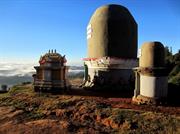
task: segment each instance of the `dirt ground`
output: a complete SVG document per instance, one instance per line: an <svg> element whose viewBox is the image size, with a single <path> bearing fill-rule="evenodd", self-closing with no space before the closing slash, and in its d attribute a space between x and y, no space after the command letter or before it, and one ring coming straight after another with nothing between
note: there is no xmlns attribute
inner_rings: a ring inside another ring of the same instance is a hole
<svg viewBox="0 0 180 134"><path fill-rule="evenodd" d="M74 88L67 92L56 95L47 93L34 93L32 89L32 85L22 85L14 87L10 93L1 95L0 98L0 133L5 134L17 134L21 133L30 134L48 134L71 133L91 133L89 134L98 133L136 133L140 134L149 133L161 133L159 134L171 133L180 134L180 105L171 105L171 104L151 106L143 105L136 105L131 102L132 93L122 92L116 92L116 93L97 91L97 92L86 90L80 89L77 85L73 85ZM76 80L75 84L81 82L80 80Z"/></svg>

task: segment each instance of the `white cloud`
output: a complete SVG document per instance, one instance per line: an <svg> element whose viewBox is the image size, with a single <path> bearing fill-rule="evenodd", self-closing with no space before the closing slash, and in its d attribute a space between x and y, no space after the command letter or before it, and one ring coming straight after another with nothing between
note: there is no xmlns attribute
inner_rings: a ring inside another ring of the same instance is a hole
<svg viewBox="0 0 180 134"><path fill-rule="evenodd" d="M38 66L39 65L38 61L37 63L25 61L9 62L11 61L6 62L8 61L0 61L0 76L32 76L33 72L34 74L35 72L34 66ZM77 73L83 71L83 69L82 68L78 68L74 67L69 69L69 73ZM75 62L68 64L71 65L80 65L76 63Z"/></svg>
<svg viewBox="0 0 180 134"><path fill-rule="evenodd" d="M19 76L32 75L33 73L34 72L35 72L34 66L37 65L37 64L29 62L30 63L24 62L20 63L22 62L0 62L0 76L13 76L17 75Z"/></svg>

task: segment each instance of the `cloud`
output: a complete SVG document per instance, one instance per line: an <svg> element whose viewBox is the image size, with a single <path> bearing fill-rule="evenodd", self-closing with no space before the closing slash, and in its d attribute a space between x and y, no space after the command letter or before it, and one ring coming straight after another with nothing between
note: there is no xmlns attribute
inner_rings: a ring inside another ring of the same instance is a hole
<svg viewBox="0 0 180 134"><path fill-rule="evenodd" d="M4 62L0 62L0 76L32 76L32 75L35 71L34 66L36 65L33 63L22 63L24 62L20 63Z"/></svg>
<svg viewBox="0 0 180 134"><path fill-rule="evenodd" d="M0 76L8 76L6 77L11 76L33 76L31 75L35 73L35 71L34 66L38 66L38 63L26 62L0 62ZM71 73L78 73L83 71L83 67L81 66L70 66L70 68L68 72Z"/></svg>

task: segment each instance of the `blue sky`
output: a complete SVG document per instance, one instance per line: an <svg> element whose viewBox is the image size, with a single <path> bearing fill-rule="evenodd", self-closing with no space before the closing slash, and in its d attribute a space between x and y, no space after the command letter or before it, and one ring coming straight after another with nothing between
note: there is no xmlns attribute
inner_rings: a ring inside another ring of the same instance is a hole
<svg viewBox="0 0 180 134"><path fill-rule="evenodd" d="M7 61L11 62L15 61L30 62L38 62L40 55L46 52L50 49L56 49L60 53L64 55L65 54L69 63L82 63L82 58L86 57L87 48L86 33L86 28L92 14L100 6L113 3L122 5L128 8L138 24L138 47L140 47L144 41L160 41L166 46L172 46L174 54L180 47L180 2L177 0L153 0L149 1L145 0L68 0L0 0L0 62Z"/></svg>

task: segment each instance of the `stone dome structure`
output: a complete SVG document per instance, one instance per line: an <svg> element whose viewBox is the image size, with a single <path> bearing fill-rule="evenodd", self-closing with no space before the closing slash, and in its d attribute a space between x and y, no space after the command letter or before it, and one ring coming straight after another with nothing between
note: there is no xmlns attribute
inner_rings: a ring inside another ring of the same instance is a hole
<svg viewBox="0 0 180 134"><path fill-rule="evenodd" d="M164 47L162 43L156 41L154 42L147 42L142 45L141 50L140 58L139 67L135 68L134 69L136 76L136 83L133 100L135 103L142 104L157 104L160 102L165 102L167 98L168 90L168 77L167 71L165 65L165 56Z"/></svg>
<svg viewBox="0 0 180 134"><path fill-rule="evenodd" d="M137 58L137 24L130 12L129 13L128 9L120 5L110 4L112 5L109 5L103 6L97 9L92 16L89 23L87 27L88 50L88 58L98 58L108 56L108 57L127 58Z"/></svg>
<svg viewBox="0 0 180 134"><path fill-rule="evenodd" d="M106 5L99 8L95 11L91 18L87 27L87 48L88 54L87 58L84 58L84 69L85 67L84 81L82 85L84 88L105 89L110 89L115 86L117 90L122 88L126 89L131 88L130 86L133 81L134 75L132 69L137 66L137 24L128 9L120 5L110 4L112 5Z"/></svg>
<svg viewBox="0 0 180 134"><path fill-rule="evenodd" d="M162 43L158 42L147 42L143 44L141 49L141 53L139 65L141 67L164 67L165 65L165 56L164 45L163 47Z"/></svg>

